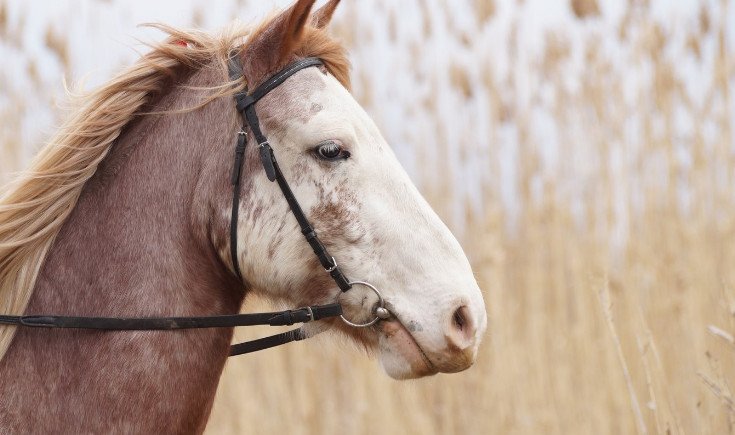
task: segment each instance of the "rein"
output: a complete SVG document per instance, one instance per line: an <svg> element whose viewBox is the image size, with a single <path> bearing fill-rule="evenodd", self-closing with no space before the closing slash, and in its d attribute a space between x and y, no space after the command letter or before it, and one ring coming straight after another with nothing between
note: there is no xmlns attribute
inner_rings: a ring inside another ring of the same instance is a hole
<svg viewBox="0 0 735 435"><path fill-rule="evenodd" d="M249 128L259 148L260 158L268 180L277 183L301 229L302 233L327 273L344 293L356 285L366 286L378 296L378 303L373 312L374 318L366 323L353 323L344 317L340 303L309 306L292 310L274 312L194 317L150 317L144 318L88 317L44 315L0 315L0 324L42 328L66 328L104 330L174 330L262 325L283 326L309 322L338 316L348 325L359 328L371 326L380 320L390 318L390 313L385 307L384 299L377 288L365 281L351 281L346 277L319 238L302 209L279 167L272 147L261 130L255 107L258 101L298 71L309 67L324 65L318 58L306 58L292 63L269 78L249 94L246 89L234 95L237 110L244 121L237 135L234 163L231 175L233 194L230 228L230 252L233 269L239 280L243 280L237 257L237 228L241 186L242 167L244 163ZM282 333L233 345L230 349L230 356L253 352L307 338L302 326ZM237 52L231 54L229 64L229 76L232 81L242 79L243 75Z"/></svg>
<svg viewBox="0 0 735 435"><path fill-rule="evenodd" d="M310 306L294 310L275 312L195 317L126 318L108 317L90 317L31 315L18 316L0 315L0 324L42 328L62 328L129 331L136 330L157 330L162 331L188 329L213 328L262 325L277 326L287 326L296 323L304 323L341 315L342 309L338 303L318 306ZM253 352L289 342L305 339L301 327L282 334L232 345L230 351L230 356Z"/></svg>

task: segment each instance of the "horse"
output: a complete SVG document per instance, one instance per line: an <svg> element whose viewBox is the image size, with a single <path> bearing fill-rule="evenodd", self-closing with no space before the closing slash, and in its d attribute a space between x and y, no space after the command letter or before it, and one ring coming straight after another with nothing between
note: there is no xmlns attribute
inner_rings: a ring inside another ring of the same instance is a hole
<svg viewBox="0 0 735 435"><path fill-rule="evenodd" d="M315 0L298 0L292 5L254 27L235 25L218 35L155 25L169 35L132 66L86 96L56 134L0 198L0 314L57 314L81 316L210 316L238 314L248 294L295 306L338 302L351 322L370 323L379 296L364 285L341 291L302 237L291 207L263 169L259 144L243 130L232 96L253 89L288 64L306 58L319 58L320 64L294 73L255 104L262 128L278 160L283 175L324 244L346 275L380 289L387 313L367 328L355 328L334 318L305 324L307 336L330 329L376 354L385 372L396 380L463 371L473 364L488 322L483 297L459 243L414 186L376 126L351 95L346 49L326 31L339 0L332 0L312 11ZM79 329L42 329L1 326L0 335L0 425L3 432L62 433L130 432L143 433L188 433L204 431L233 334L233 327L174 331L103 331ZM242 186L232 202L233 141L243 136ZM228 73L234 48L243 74L233 79Z"/></svg>

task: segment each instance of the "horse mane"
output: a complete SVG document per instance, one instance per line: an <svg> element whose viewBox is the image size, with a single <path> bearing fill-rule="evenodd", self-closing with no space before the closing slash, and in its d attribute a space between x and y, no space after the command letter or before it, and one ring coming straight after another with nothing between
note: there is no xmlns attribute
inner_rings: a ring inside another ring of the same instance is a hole
<svg viewBox="0 0 735 435"><path fill-rule="evenodd" d="M34 159L28 169L6 187L0 199L0 314L23 314L29 302L44 260L61 228L75 207L86 182L91 178L114 145L122 130L136 117L152 113L146 111L154 101L187 73L205 67L220 67L223 73L223 85L208 90L209 94L197 108L219 97L241 90L246 84L228 81L226 64L230 50L248 36L261 32L270 20L266 21L252 32L242 25L235 25L218 35L213 35L200 31L182 30L159 24L149 24L169 35L163 42L151 45L152 50L106 84L78 99L77 108ZM343 47L322 29L307 27L295 55L320 57L329 71L345 86L349 88L349 64ZM4 356L12 341L16 326L0 326L0 359Z"/></svg>

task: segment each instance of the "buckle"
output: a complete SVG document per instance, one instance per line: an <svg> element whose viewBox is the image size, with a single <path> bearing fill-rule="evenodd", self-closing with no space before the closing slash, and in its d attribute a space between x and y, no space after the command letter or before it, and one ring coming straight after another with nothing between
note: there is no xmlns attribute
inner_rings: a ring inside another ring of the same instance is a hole
<svg viewBox="0 0 735 435"><path fill-rule="evenodd" d="M334 271L337 267L338 265L335 258L332 255L332 262L334 264L330 267L325 267L325 271L328 273L330 273Z"/></svg>

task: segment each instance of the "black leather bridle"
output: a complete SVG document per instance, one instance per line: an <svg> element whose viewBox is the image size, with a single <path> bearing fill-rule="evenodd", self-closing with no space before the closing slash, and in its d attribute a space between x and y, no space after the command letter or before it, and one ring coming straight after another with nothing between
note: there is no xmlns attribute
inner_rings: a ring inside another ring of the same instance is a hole
<svg viewBox="0 0 735 435"><path fill-rule="evenodd" d="M380 292L368 282L348 280L319 238L297 201L277 163L273 149L261 130L255 107L258 101L298 71L308 67L324 65L318 58L305 58L291 63L268 79L249 94L246 89L235 94L236 107L243 120L242 129L238 132L231 178L233 194L230 228L230 252L233 269L238 278L243 279L237 258L237 228L240 197L242 167L244 163L249 128L258 146L261 161L268 179L277 183L301 229L302 233L324 268L344 293L356 285L366 286L378 295L378 304L375 308L373 320L363 324L353 323L342 316L342 307L337 303L309 306L293 310L274 312L194 317L127 318L107 317L86 317L43 315L0 315L0 324L30 327L90 329L103 330L169 330L263 325L282 326L308 322L338 316L347 324L354 327L366 327L390 316ZM233 345L230 351L231 356L248 353L307 338L301 327L280 334ZM230 56L229 75L232 81L241 80L243 76L238 51Z"/></svg>
<svg viewBox="0 0 735 435"><path fill-rule="evenodd" d="M262 98L298 71L309 67L322 65L322 60L315 58L306 58L290 64L257 87L252 93L248 94L247 89L235 95L236 106L243 119L243 124L238 136L234 163L231 180L234 188L230 229L230 245L233 267L238 277L242 278L237 259L237 228L241 171L243 163L247 141L247 127L252 132L259 149L261 161L269 181L276 181L301 229L302 233L318 258L322 266L330 275L343 292L350 289L351 285L333 258L319 239L314 229L306 217L279 167L272 148L268 140L261 131L255 105ZM229 71L232 82L243 76L236 56L231 56Z"/></svg>

